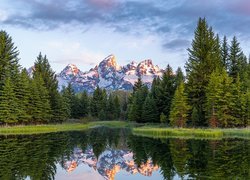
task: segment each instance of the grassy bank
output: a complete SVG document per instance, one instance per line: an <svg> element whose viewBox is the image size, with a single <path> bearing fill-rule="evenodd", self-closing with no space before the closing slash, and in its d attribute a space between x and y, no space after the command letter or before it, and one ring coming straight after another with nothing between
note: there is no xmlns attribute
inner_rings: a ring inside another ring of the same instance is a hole
<svg viewBox="0 0 250 180"><path fill-rule="evenodd" d="M239 138L250 139L250 130L249 128L241 129L210 129L190 128L170 128L150 127L140 127L138 128L133 128L133 134L137 135L142 136L157 138L186 138L191 139L195 138L202 139L213 139L232 138Z"/></svg>
<svg viewBox="0 0 250 180"><path fill-rule="evenodd" d="M120 121L96 121L98 122L93 122L82 124L84 123L66 123L62 124L46 125L37 125L17 126L12 126L14 127L6 126L0 127L0 135L22 134L30 134L49 133L53 132L70 131L76 131L85 130L89 128L100 126L115 127L127 127L128 125L128 123Z"/></svg>

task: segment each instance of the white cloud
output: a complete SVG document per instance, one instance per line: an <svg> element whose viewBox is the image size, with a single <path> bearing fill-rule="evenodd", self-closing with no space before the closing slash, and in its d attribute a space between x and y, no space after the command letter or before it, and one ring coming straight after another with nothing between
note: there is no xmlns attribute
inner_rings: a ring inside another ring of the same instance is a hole
<svg viewBox="0 0 250 180"><path fill-rule="evenodd" d="M0 10L0 21L2 21L2 22L7 20L8 16L6 11Z"/></svg>
<svg viewBox="0 0 250 180"><path fill-rule="evenodd" d="M56 54L51 63L65 66L68 64L72 63L77 65L80 69L84 71L95 66L96 65L103 59L107 56L99 52L94 52L91 50L87 48L82 46L81 43L77 42L72 42L56 41L52 41L47 43L47 48L51 50L49 51L56 52Z"/></svg>

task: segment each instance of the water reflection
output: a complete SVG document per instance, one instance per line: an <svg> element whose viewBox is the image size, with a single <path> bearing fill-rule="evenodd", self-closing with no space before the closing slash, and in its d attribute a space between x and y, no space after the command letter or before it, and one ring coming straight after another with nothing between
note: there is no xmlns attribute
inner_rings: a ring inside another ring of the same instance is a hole
<svg viewBox="0 0 250 180"><path fill-rule="evenodd" d="M82 167L92 169L91 173L95 172L105 179L115 179L120 177L127 179L134 176L138 179L142 179L146 176L153 177L158 174L163 179L204 179L208 178L215 179L250 179L250 140L245 140L233 139L211 140L158 139L145 138L132 135L129 129L120 129L98 128L89 130L85 132L69 132L27 136L0 136L0 179L53 179L65 173L73 179L73 173L77 171L83 171ZM126 171L125 175L120 173Z"/></svg>

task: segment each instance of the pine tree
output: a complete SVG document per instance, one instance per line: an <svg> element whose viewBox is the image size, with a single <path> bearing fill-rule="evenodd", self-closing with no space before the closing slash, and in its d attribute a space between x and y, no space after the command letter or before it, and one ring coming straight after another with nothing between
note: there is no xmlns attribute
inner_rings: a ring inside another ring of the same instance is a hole
<svg viewBox="0 0 250 180"><path fill-rule="evenodd" d="M106 115L107 113L107 119L109 120L113 120L115 117L115 108L114 99L112 94L110 94L108 98L107 107L106 112L107 110Z"/></svg>
<svg viewBox="0 0 250 180"><path fill-rule="evenodd" d="M190 108L187 103L187 97L184 92L184 84L182 81L177 88L175 92L175 94L173 98L171 107L170 116L170 124L173 126L181 127L185 127L186 125L188 114L188 112Z"/></svg>
<svg viewBox="0 0 250 180"><path fill-rule="evenodd" d="M66 106L67 112L66 114L68 115L66 116L72 118L74 113L73 111L74 101L75 93L73 88L71 84L70 82L66 88L64 86L62 90L62 95L66 103L65 102Z"/></svg>
<svg viewBox="0 0 250 180"><path fill-rule="evenodd" d="M143 122L142 117L142 115L143 105L148 93L148 88L145 86L143 86L134 93L132 101L129 106L128 118L130 121Z"/></svg>
<svg viewBox="0 0 250 180"><path fill-rule="evenodd" d="M205 92L207 84L208 84L211 73L217 69L221 69L222 67L221 53L218 42L218 37L215 36L211 27L209 29L205 18L203 19L200 18L197 27L195 31L195 36L192 42L192 47L188 49L189 54L189 58L186 64L187 80L187 90L190 101L190 103L197 108L199 117L198 122L194 122L196 126L202 126L206 125L205 112L205 108L206 96Z"/></svg>
<svg viewBox="0 0 250 180"><path fill-rule="evenodd" d="M142 88L143 84L140 76L137 81L135 83L133 87L133 92L134 94L137 90Z"/></svg>
<svg viewBox="0 0 250 180"><path fill-rule="evenodd" d="M36 90L38 94L38 100L37 104L38 112L38 117L35 117L33 118L38 120L38 123L48 123L51 117L51 109L49 101L49 95L48 91L44 85L44 82L41 76L40 75L36 75L33 80L35 85Z"/></svg>
<svg viewBox="0 0 250 180"><path fill-rule="evenodd" d="M230 113L231 113L231 107L233 102L231 90L232 86L232 79L228 77L228 76L225 70L224 69L221 71L217 70L211 74L209 83L206 90L207 101L206 104L206 113L208 120L208 124L212 127L227 127L230 122L231 122L233 118Z"/></svg>
<svg viewBox="0 0 250 180"><path fill-rule="evenodd" d="M185 78L181 68L179 67L178 67L176 72L175 83L176 87L178 87L181 83L185 81Z"/></svg>
<svg viewBox="0 0 250 180"><path fill-rule="evenodd" d="M166 116L168 120L169 118L170 110L172 101L176 87L175 84L175 77L173 73L172 68L168 65L165 72L164 72L161 83L160 83L158 96L157 101L157 108L160 114L161 113L163 112ZM169 123L169 121L166 122Z"/></svg>
<svg viewBox="0 0 250 180"><path fill-rule="evenodd" d="M29 111L30 107L30 101L32 94L31 90L30 89L30 79L27 73L27 69L23 69L20 75L16 78L15 83L15 89L14 89L17 101L18 107L17 106L18 112L18 122L21 123L29 123L31 120L32 116Z"/></svg>
<svg viewBox="0 0 250 180"><path fill-rule="evenodd" d="M51 109L52 117L52 119L54 119L53 117L58 110L54 108L61 106L59 104L55 104L59 102L56 100L56 96L58 96L58 82L56 78L55 72L52 69L46 56L42 56L41 52L40 52L35 62L33 75L39 74L42 78L44 82L44 86L45 86L49 94L49 101Z"/></svg>
<svg viewBox="0 0 250 180"><path fill-rule="evenodd" d="M7 77L5 80L2 90L0 92L0 122L3 123L11 124L19 122L18 121L18 119L17 114L18 116L17 109L17 101L16 96L14 92L14 87L13 89L12 83L10 77Z"/></svg>
<svg viewBox="0 0 250 180"><path fill-rule="evenodd" d="M81 92L80 99L80 112L79 116L81 117L85 117L88 116L89 108L89 99L88 95L86 91L85 90L82 94Z"/></svg>
<svg viewBox="0 0 250 180"><path fill-rule="evenodd" d="M145 100L143 105L142 112L141 122L145 122L143 123L150 122L159 122L158 119L159 121L158 115L159 117L156 105L154 100L151 96L151 95L148 94L148 95Z"/></svg>
<svg viewBox="0 0 250 180"><path fill-rule="evenodd" d="M18 52L17 48L12 41L12 38L8 35L6 31L1 30L0 33L0 90L1 90L5 82L5 79L9 77L12 81L16 74L16 69L18 69L20 68L18 55L19 55L19 50Z"/></svg>
<svg viewBox="0 0 250 180"><path fill-rule="evenodd" d="M114 104L115 114L115 118L117 121L120 117L121 112L121 108L120 101L117 95L116 95L114 99Z"/></svg>
<svg viewBox="0 0 250 180"><path fill-rule="evenodd" d="M53 121L51 122L58 122L60 123L64 121L69 118L69 104L68 106L67 101L65 97L59 93L58 93L53 97L55 97L54 102L55 100L55 105L53 115Z"/></svg>
<svg viewBox="0 0 250 180"><path fill-rule="evenodd" d="M228 126L233 127L240 127L244 125L244 120L246 105L246 103L243 91L242 90L242 83L241 83L239 75L238 75L236 79L234 85L233 83L232 88L231 86L233 96L232 103L233 101L232 108L231 112L234 119L228 123Z"/></svg>
<svg viewBox="0 0 250 180"><path fill-rule="evenodd" d="M229 49L227 41L227 37L225 36L224 36L221 49L221 53L223 66L228 72L229 65L229 61L228 63L229 59Z"/></svg>

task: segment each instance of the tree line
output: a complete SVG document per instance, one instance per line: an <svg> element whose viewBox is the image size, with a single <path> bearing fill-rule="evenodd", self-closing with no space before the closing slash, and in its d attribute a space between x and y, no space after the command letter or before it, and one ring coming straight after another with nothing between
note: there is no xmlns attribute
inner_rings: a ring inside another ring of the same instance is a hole
<svg viewBox="0 0 250 180"><path fill-rule="evenodd" d="M143 84L141 77L134 85L133 92L129 93L123 92L109 92L98 87L94 90L93 94L88 94L87 92L75 93L71 84L59 91L58 84L55 73L52 69L47 58L40 53L35 61L32 75L28 73L26 69L21 67L19 63L19 52L13 42L11 37L4 31L0 31L0 124L26 124L53 123L62 122L70 118L84 118L100 120L105 120L120 119L134 121L141 123L153 122L158 123L160 122L169 126L186 127L184 126L235 127L247 127L250 123L250 60L244 54L236 37L234 37L229 44L226 36L221 40L218 34L215 34L212 28L207 23L206 19L200 18L196 28L191 46L188 50L189 57L185 65L186 77L179 67L175 73L170 65L168 65L162 77L155 77L150 88Z"/></svg>
<svg viewBox="0 0 250 180"><path fill-rule="evenodd" d="M33 72L29 74L27 70L19 65L19 53L11 38L6 31L0 31L0 124L30 124L53 123L62 122L70 118L82 118L91 116L95 119L104 120L120 119L125 117L123 110L120 103L122 102L126 102L125 95L119 95L119 93L108 93L98 87L96 89L92 95L87 94L87 91L76 95L70 83L67 87L63 87L62 91L59 91L58 84L55 73L52 69L46 56L44 56L40 53L36 59L32 70Z"/></svg>
<svg viewBox="0 0 250 180"><path fill-rule="evenodd" d="M200 18L197 26L191 46L188 50L189 56L188 60L185 65L186 73L186 78L179 67L175 74L169 64L167 67L162 78L157 77L153 81L151 89L144 85L140 78L135 84L132 95L129 100L128 111L128 119L132 121L143 123L147 122L164 123L170 126L181 127L189 126L230 127L247 127L250 123L250 60L244 54L236 37L234 37L229 45L226 35L221 41L218 34L216 35L211 27L209 27L205 18Z"/></svg>

